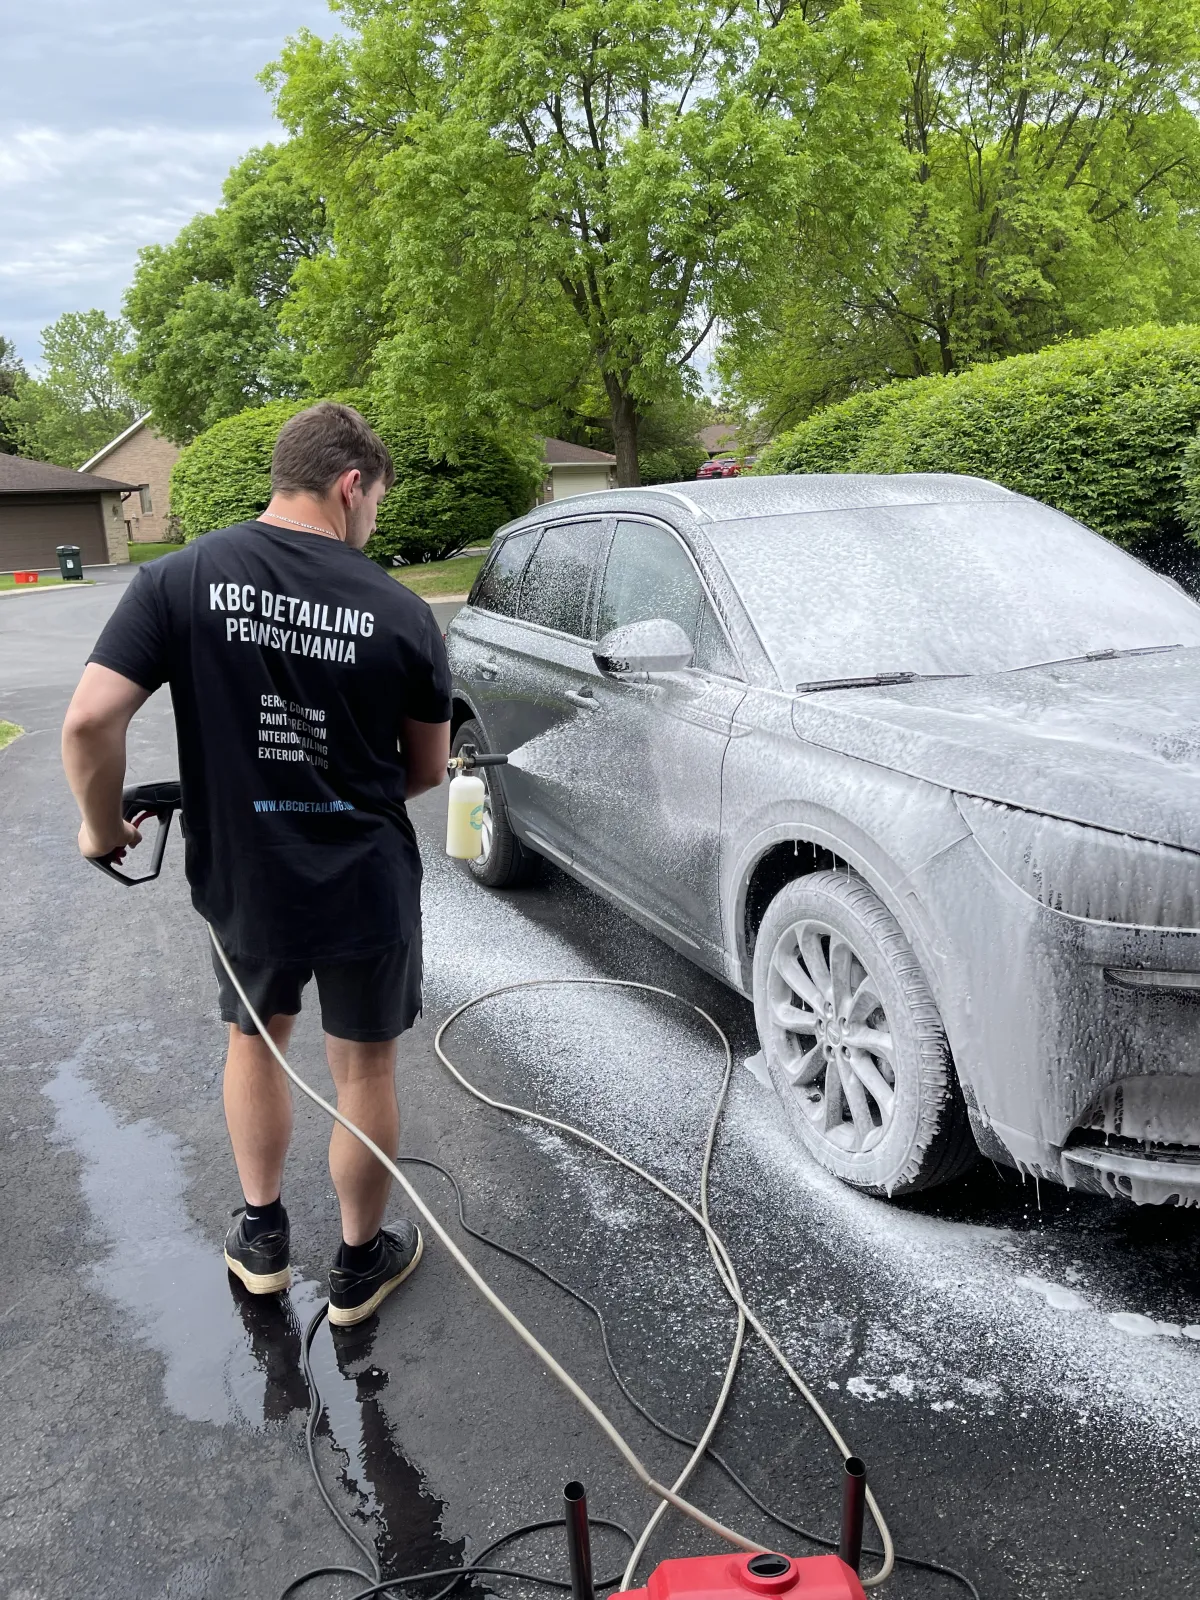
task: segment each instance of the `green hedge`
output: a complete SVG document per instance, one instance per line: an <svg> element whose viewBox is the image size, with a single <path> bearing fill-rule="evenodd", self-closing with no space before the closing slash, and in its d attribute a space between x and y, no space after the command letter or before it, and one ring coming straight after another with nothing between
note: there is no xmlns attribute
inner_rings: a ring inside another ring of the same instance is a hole
<svg viewBox="0 0 1200 1600"><path fill-rule="evenodd" d="M1196 511L1188 511L1185 457L1200 477L1200 453L1188 451L1200 425L1200 325L1150 325L1060 343L1039 352L969 369L961 374L893 384L822 410L774 442L761 456L757 472L953 472L985 477L1056 506L1121 545L1159 554L1179 545L1187 525L1200 542L1200 488L1192 490Z"/></svg>
<svg viewBox="0 0 1200 1600"><path fill-rule="evenodd" d="M453 462L432 444L427 430L418 423L395 423L381 416L360 396L346 397L363 411L389 447L396 469L396 482L380 507L376 533L367 546L367 554L383 564L440 560L473 543L485 541L501 525L532 505L541 470L495 442L475 435L461 442ZM196 438L178 458L171 476L171 503L186 540L258 515L270 500L270 457L281 426L310 402L281 401L254 408L217 423Z"/></svg>

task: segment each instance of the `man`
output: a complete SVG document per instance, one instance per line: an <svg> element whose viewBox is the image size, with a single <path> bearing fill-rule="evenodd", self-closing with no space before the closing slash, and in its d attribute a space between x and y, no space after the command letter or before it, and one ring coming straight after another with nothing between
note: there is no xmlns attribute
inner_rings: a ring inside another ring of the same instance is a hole
<svg viewBox="0 0 1200 1600"><path fill-rule="evenodd" d="M421 1000L420 858L404 801L442 782L449 750L449 675L443 641L428 607L362 554L395 471L385 446L354 409L325 401L293 417L279 434L272 461L272 499L260 518L205 535L178 553L140 568L100 636L66 715L63 762L82 815L78 846L85 857L122 856L141 836L120 814L127 728L134 713L163 682L169 683L175 713L186 837L186 869L194 905L215 930L248 997L283 1052L307 981L314 973L338 1107L391 1155L397 1150L396 1039L419 1015ZM246 1207L224 1243L226 1265L253 1294L277 1293L290 1283L288 1222L280 1192L293 1115L290 1088L214 953L222 1017L230 1026L224 1081L224 1110ZM328 1159L340 1206L342 1239L329 1279L329 1322L340 1326L362 1321L417 1266L423 1243L413 1222L381 1228L392 1179L360 1143L335 1124Z"/></svg>

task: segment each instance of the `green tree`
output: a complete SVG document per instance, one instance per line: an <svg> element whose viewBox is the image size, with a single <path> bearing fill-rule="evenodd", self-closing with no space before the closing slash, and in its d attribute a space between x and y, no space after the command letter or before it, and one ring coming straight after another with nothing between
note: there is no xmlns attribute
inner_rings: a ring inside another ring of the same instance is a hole
<svg viewBox="0 0 1200 1600"><path fill-rule="evenodd" d="M269 76L307 178L327 198L337 255L298 272L288 326L302 329L314 356L309 381L323 389L367 362L375 391L426 416L448 440L465 427L546 429L589 389L602 389L622 484L638 482L638 429L647 407L678 399L692 384L688 362L711 326L738 323L759 308L759 284L800 207L830 190L866 209L901 176L897 155L876 131L899 100L895 29L846 0L355 0L340 10L348 32L328 43L302 32ZM341 298L350 284L365 293L367 328L387 331L368 351Z"/></svg>
<svg viewBox="0 0 1200 1600"><path fill-rule="evenodd" d="M137 342L123 369L164 433L182 443L220 419L269 400L307 394L296 342L281 328L279 314L298 266L320 255L328 244L322 203L297 174L288 147L267 146L250 152L228 175L217 210L193 218L170 245L144 248L124 305Z"/></svg>
<svg viewBox="0 0 1200 1600"><path fill-rule="evenodd" d="M902 200L878 209L846 207L835 192L801 213L789 246L780 250L769 312L732 330L721 355L722 372L746 411L759 411L773 430L794 421L818 404L890 379L949 373L977 362L1032 351L1055 339L1153 319L1167 322L1200 316L1200 231L1195 200L1200 169L1200 132L1194 110L1200 86L1200 5L1194 0L920 0L906 18L906 92L892 135L910 170Z"/></svg>
<svg viewBox="0 0 1200 1600"><path fill-rule="evenodd" d="M19 454L75 468L133 422L138 414L136 402L118 375L121 359L130 346L130 332L125 323L95 309L84 312L64 314L42 332L43 375L38 380L17 372L12 375L11 397L0 403L0 414Z"/></svg>
<svg viewBox="0 0 1200 1600"><path fill-rule="evenodd" d="M20 382L26 375L24 364L17 355L15 345L0 334L0 453L17 454L18 446L17 435L9 414L11 401L15 398Z"/></svg>

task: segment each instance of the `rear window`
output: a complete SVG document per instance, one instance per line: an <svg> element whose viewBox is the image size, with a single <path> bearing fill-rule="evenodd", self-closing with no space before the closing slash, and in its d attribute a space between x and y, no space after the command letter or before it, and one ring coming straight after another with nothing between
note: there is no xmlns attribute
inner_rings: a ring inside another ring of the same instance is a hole
<svg viewBox="0 0 1200 1600"><path fill-rule="evenodd" d="M508 536L494 552L490 560L485 566L472 593L471 604L482 609L507 616L516 616L521 580L540 530L532 529Z"/></svg>

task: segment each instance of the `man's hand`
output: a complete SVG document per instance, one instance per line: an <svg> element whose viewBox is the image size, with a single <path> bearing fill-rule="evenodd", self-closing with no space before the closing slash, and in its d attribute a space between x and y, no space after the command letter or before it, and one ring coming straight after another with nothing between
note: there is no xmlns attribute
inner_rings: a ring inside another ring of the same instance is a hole
<svg viewBox="0 0 1200 1600"><path fill-rule="evenodd" d="M118 825L119 831L115 830L106 835L94 833L86 822L81 825L78 835L78 844L81 855L88 859L104 858L116 852L113 858L116 863L124 861L127 850L135 848L141 841L142 835L134 825L122 819Z"/></svg>

